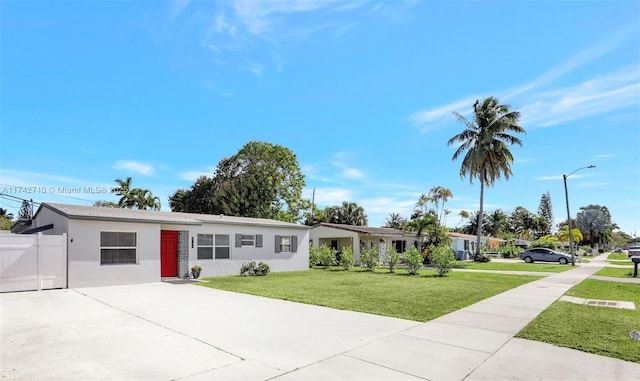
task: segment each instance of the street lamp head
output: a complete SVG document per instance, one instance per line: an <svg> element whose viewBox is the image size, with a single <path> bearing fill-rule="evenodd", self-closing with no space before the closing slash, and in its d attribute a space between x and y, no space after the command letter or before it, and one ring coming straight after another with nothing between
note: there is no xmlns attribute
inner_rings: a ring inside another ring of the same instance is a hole
<svg viewBox="0 0 640 381"><path fill-rule="evenodd" d="M597 166L593 165L590 165L586 168L594 168Z"/></svg>

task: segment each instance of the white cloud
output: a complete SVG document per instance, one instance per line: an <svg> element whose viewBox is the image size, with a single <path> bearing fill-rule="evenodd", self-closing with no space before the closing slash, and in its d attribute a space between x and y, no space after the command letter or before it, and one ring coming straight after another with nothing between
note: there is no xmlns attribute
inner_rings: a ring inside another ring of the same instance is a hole
<svg viewBox="0 0 640 381"><path fill-rule="evenodd" d="M482 96L470 96L446 105L430 108L416 112L409 117L409 120L420 128L420 132L425 133L433 131L455 120L453 113L455 111L465 116L470 114L472 106L476 100L482 98Z"/></svg>
<svg viewBox="0 0 640 381"><path fill-rule="evenodd" d="M563 180L563 175L554 175L550 176L540 176L536 178L537 180L548 181L552 181ZM573 179L585 177L587 177L590 175L578 174L572 174L569 176Z"/></svg>
<svg viewBox="0 0 640 381"><path fill-rule="evenodd" d="M313 11L325 7L332 1L305 0L291 0L271 1L239 0L234 3L234 11L251 34L258 35L267 32L273 28L273 25L279 21L278 16L283 15Z"/></svg>
<svg viewBox="0 0 640 381"><path fill-rule="evenodd" d="M400 200L389 197L373 197L375 198L362 199L357 203L364 208L366 213L370 213L374 214L381 213L397 213L406 218L410 216L413 211L416 201L417 200Z"/></svg>
<svg viewBox="0 0 640 381"><path fill-rule="evenodd" d="M343 201L347 201L351 199L352 195L351 191L349 189L339 188L315 188L315 196L314 200L316 205L321 208L327 206L340 205ZM306 190L305 193L307 198L312 199L312 190Z"/></svg>
<svg viewBox="0 0 640 381"><path fill-rule="evenodd" d="M605 55L634 34L629 28L571 57L534 80L515 88L494 92L501 101L512 98L523 106L518 109L522 115L521 123L525 128L551 126L566 122L609 113L633 107L637 109L640 104L640 69L637 63L610 73L562 88L549 88L557 79L592 61ZM453 122L452 111L457 111L466 116L471 114L471 107L475 100L483 97L475 95L466 97L448 104L420 110L409 116L409 121L419 126L422 133L433 131Z"/></svg>
<svg viewBox="0 0 640 381"><path fill-rule="evenodd" d="M363 173L359 170L355 168L345 168L342 173L343 176L350 179L359 179L363 177Z"/></svg>
<svg viewBox="0 0 640 381"><path fill-rule="evenodd" d="M212 176L215 171L216 167L209 167L203 170L192 170L179 173L179 177L185 180L195 182L199 177L204 176Z"/></svg>
<svg viewBox="0 0 640 381"><path fill-rule="evenodd" d="M192 0L172 0L170 4L170 15L171 19L175 19L176 18L188 7Z"/></svg>
<svg viewBox="0 0 640 381"><path fill-rule="evenodd" d="M115 163L114 167L115 169L132 171L142 175L149 176L153 175L155 169L151 165L144 163L136 161L128 160L120 160Z"/></svg>

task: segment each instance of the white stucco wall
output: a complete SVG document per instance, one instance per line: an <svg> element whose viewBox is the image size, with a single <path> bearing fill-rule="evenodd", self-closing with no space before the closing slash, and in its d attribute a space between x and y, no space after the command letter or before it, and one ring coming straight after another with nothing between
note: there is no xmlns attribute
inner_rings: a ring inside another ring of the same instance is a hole
<svg viewBox="0 0 640 381"><path fill-rule="evenodd" d="M309 228L276 227L229 224L205 224L198 226L168 225L162 225L162 230L189 230L189 267L197 264L203 267L201 277L228 275L238 275L243 262L257 261L268 264L272 272L304 270L308 269L309 245ZM197 259L197 234L229 234L230 254L230 259ZM296 236L298 245L295 253L287 252L275 253L275 235L286 236ZM264 237L262 248L253 246L235 247L235 234L255 235L260 234Z"/></svg>
<svg viewBox="0 0 640 381"><path fill-rule="evenodd" d="M54 212L47 208L43 207L38 212L30 228L42 227L53 223L53 229L46 230L41 233L48 235L54 234L59 235L64 233L68 233L68 222L67 218L59 214Z"/></svg>
<svg viewBox="0 0 640 381"><path fill-rule="evenodd" d="M128 284L160 282L160 225L156 223L141 223L83 220L68 220L68 287L73 288ZM137 232L137 264L120 264L100 265L100 231Z"/></svg>

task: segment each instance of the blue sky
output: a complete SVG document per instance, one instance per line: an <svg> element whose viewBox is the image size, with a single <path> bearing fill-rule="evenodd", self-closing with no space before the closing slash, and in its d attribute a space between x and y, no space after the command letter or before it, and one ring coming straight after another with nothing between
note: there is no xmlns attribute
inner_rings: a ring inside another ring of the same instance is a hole
<svg viewBox="0 0 640 381"><path fill-rule="evenodd" d="M420 194L439 184L452 190L450 227L459 223L458 211L478 209L479 186L459 177L460 162L450 160L456 147L447 147L447 140L464 128L451 114L453 110L469 116L474 100L493 95L522 113L523 147L514 147L513 178L498 182L485 193L485 208L509 211L520 205L536 213L542 193L550 191L556 222L566 219L562 175L591 164L598 166L569 176L570 205L573 217L582 205L605 204L624 232L640 234L640 5L637 1L545 2L290 1L262 2L246 1L1 2L0 129L0 188L11 195L42 201L88 204L97 199L116 200L111 194L62 194L59 188L112 186L115 178L133 177L133 186L152 189L168 211L167 197L179 188L188 188L200 174L211 174L221 158L232 155L250 139L284 145L296 153L306 178L305 196L311 198L312 188L319 207L354 201L364 207L372 227L382 225L391 211L408 217ZM18 203L0 197L0 207L16 211ZM33 194L7 186L30 186Z"/></svg>

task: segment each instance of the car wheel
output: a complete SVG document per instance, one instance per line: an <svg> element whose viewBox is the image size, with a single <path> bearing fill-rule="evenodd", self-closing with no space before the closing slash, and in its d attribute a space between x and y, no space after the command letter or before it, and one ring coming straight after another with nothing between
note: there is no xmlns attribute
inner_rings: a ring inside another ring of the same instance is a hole
<svg viewBox="0 0 640 381"><path fill-rule="evenodd" d="M559 261L560 264L563 265L567 264L568 262L566 258L560 258Z"/></svg>
<svg viewBox="0 0 640 381"><path fill-rule="evenodd" d="M533 259L529 256L528 256L524 258L524 261L527 263L533 263Z"/></svg>

